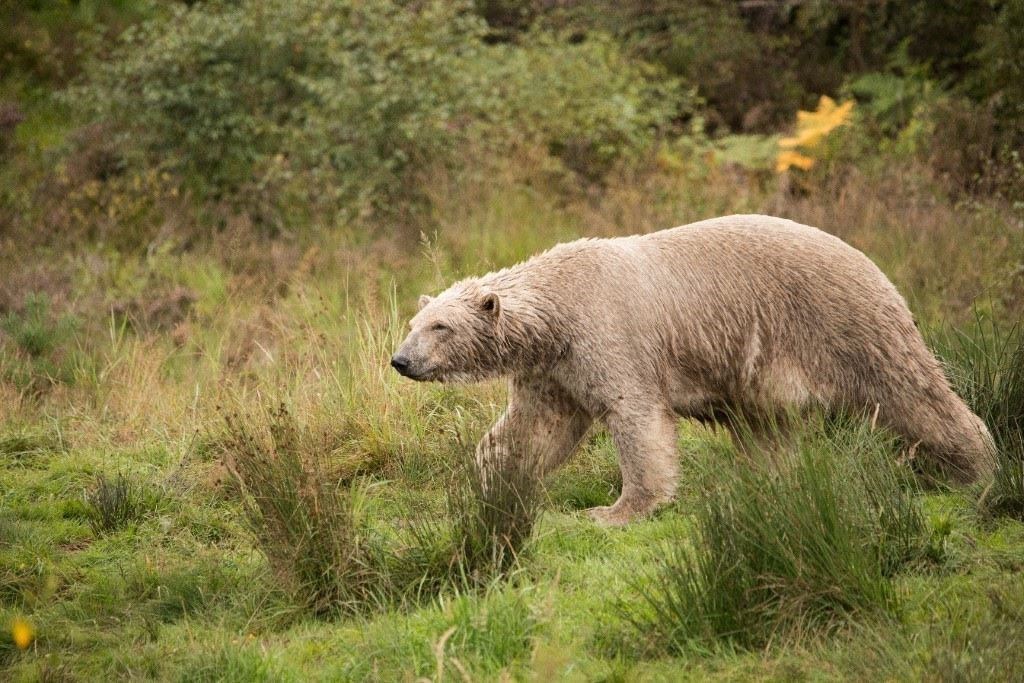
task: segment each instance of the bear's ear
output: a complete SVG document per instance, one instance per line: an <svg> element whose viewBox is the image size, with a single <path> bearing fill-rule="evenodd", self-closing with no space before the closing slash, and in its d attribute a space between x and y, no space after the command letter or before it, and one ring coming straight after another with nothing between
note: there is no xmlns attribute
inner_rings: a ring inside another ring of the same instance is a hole
<svg viewBox="0 0 1024 683"><path fill-rule="evenodd" d="M499 316L501 311L501 303L499 295L490 291L482 297L480 301L480 306L482 310L496 320Z"/></svg>
<svg viewBox="0 0 1024 683"><path fill-rule="evenodd" d="M427 306L432 300L433 302L433 297L426 295L420 295L418 302L418 306L421 311L425 306Z"/></svg>

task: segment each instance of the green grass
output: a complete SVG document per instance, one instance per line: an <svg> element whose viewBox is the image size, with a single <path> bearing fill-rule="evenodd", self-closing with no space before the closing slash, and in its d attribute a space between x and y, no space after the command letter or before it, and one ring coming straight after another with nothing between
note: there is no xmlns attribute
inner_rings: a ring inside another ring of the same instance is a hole
<svg viewBox="0 0 1024 683"><path fill-rule="evenodd" d="M352 616L316 616L283 585L253 538L235 494L210 484L195 484L158 514L101 536L94 535L85 516L69 516L55 503L77 493L62 484L70 476L85 484L110 453L72 450L73 464L4 469L0 551L2 615L26 614L37 627L37 641L28 651L4 648L3 665L13 680L30 680L57 669L80 678L123 677L296 680L352 680L436 676L440 662L447 680L461 680L460 667L473 679L496 679L505 670L518 677L586 679L617 677L762 678L795 675L917 675L955 661L962 670L985 672L994 651L1018 643L1019 632L1003 626L1020 619L990 599L992 590L1016 600L1013 577L1024 565L1024 525L1008 519L993 527L977 516L965 495L908 493L922 506L929 532L942 528L943 561L912 566L890 576L888 596L901 604L898 617L856 615L829 632L776 642L764 650L647 652L617 605L635 595L637 578L654 570L665 559L664 548L699 538L701 498L692 492L653 519L619 530L601 529L556 499L540 517L529 549L508 577L468 591L455 581L414 601L376 606ZM409 485L383 479L367 492L367 509L385 529L407 520ZM443 514L445 488L435 485L421 494L421 514ZM686 430L682 442L710 453L722 446L703 432ZM156 455L122 450L113 459L155 459ZM557 490L573 472L557 474L550 489ZM37 495L50 496L51 505L39 507Z"/></svg>
<svg viewBox="0 0 1024 683"><path fill-rule="evenodd" d="M505 406L504 386L438 387L403 381L386 365L419 293L436 291L455 277L511 262L562 238L648 230L732 210L763 210L821 223L876 257L928 323L969 320L972 294L998 283L1019 252L979 249L986 240L1014 235L1008 214L917 199L900 215L907 193L886 193L888 175L864 185L854 176L836 204L834 196L783 197L714 177L667 176L610 184L598 197L565 199L522 181L541 169L526 165L508 177L442 178L431 189L437 230L428 245L351 235L350 229L299 232L294 241L256 242L220 235L191 251L157 246L142 259L87 246L59 260L35 252L4 260L9 272L48 297L49 309L5 313L0 351L0 678L7 680L135 678L186 680L813 680L1014 680L1020 673L1006 653L1023 648L1019 573L1024 567L1024 524L1008 507L978 506L980 491L919 490L904 479L884 436L859 428L831 431L812 423L775 467L738 462L725 434L683 422L678 436L684 472L677 503L623 529L597 528L582 510L614 501L621 486L614 447L606 432L596 431L567 465L535 490L517 482L489 502L464 467L472 446ZM111 315L112 304L134 300L143 309L180 285L196 295L195 305L171 328L126 325ZM992 421L969 387L998 387L988 404L1010 415L1012 391L999 353L973 353L950 364L978 373L961 391ZM50 382L26 347L35 344L51 362L67 362L72 382ZM32 646L18 650L6 625L19 616L36 627ZM102 480L114 522L96 524ZM990 347L972 330L969 349ZM991 305L993 313L1007 318L1008 304ZM225 428L224 414L238 415L234 429ZM283 400L287 414L266 410Z"/></svg>
<svg viewBox="0 0 1024 683"><path fill-rule="evenodd" d="M657 572L648 571L634 582L641 609L633 610L624 602L623 610L636 627L636 641L676 651L722 645L747 649L761 648L776 640L797 639L809 633L834 631L850 618L898 613L899 601L890 577L906 565L940 554L929 548L929 532L908 473L898 466L893 439L864 425L829 424L812 421L790 446L775 454L760 453L761 461L738 456L730 450L711 458L699 470L704 494L695 512L695 534L680 533L666 548Z"/></svg>
<svg viewBox="0 0 1024 683"><path fill-rule="evenodd" d="M1024 329L1019 322L1009 326L1001 326L979 314L972 328L947 334L940 340L942 353L946 358L955 387L977 414L982 417L991 432L996 446L998 467L994 481L979 499L979 506L989 515L1010 515L1024 521Z"/></svg>

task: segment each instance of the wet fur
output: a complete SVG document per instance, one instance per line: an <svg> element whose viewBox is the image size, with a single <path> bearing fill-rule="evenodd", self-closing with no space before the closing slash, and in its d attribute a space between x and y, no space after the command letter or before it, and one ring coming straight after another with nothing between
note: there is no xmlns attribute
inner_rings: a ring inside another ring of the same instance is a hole
<svg viewBox="0 0 1024 683"><path fill-rule="evenodd" d="M593 517L608 524L622 524L672 498L677 480L676 421L679 416L713 420L734 414L754 425L783 423L785 417L810 408L867 413L902 436L907 445L961 483L989 477L994 466L990 437L982 421L953 393L938 361L928 350L901 295L876 266L860 252L825 232L784 219L755 215L718 218L642 236L580 240L555 247L519 265L458 283L434 299L425 298L401 351L414 358L425 379L467 381L510 376L509 408L479 445L478 458L493 467L514 453L536 453L541 474L564 462L597 418L605 421L619 450L623 492L614 506L592 510ZM442 335L427 331L438 323L451 328Z"/></svg>

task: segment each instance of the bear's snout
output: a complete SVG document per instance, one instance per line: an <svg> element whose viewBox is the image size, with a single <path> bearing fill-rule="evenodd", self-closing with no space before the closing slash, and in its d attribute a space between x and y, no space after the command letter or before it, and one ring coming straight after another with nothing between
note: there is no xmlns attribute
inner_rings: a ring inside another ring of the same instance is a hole
<svg viewBox="0 0 1024 683"><path fill-rule="evenodd" d="M391 365L401 376L409 377L410 360L400 354L395 354L391 359Z"/></svg>

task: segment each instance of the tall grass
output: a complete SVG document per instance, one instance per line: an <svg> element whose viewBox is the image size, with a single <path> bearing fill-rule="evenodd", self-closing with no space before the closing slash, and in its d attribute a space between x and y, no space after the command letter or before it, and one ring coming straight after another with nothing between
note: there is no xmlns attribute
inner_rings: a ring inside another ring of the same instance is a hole
<svg viewBox="0 0 1024 683"><path fill-rule="evenodd" d="M315 613L354 612L382 599L380 578L384 564L381 548L367 535L365 522L360 517L359 492L357 488L344 489L327 471L323 445L311 431L301 427L285 406L281 405L273 411L263 411L243 418L236 416L228 417L224 461L241 489L248 522L273 572L300 603Z"/></svg>
<svg viewBox="0 0 1024 683"><path fill-rule="evenodd" d="M793 438L792 445L769 462L743 458L727 463L714 456L702 466L704 495L696 510L696 532L692 546L681 540L669 548L657 571L634 582L640 597L639 607L627 608L628 617L645 638L654 638L654 646L675 650L724 644L740 648L760 648L779 637L813 631L830 631L845 620L862 614L893 612L899 602L889 577L908 562L924 557L928 550L928 530L907 475L896 463L892 438L868 427L819 423Z"/></svg>
<svg viewBox="0 0 1024 683"><path fill-rule="evenodd" d="M527 457L516 458L504 468L479 468L467 456L450 482L447 496L449 517L452 521L456 541L455 552L461 571L475 581L505 574L512 566L531 535L540 509L541 497L540 483L532 464L534 460Z"/></svg>
<svg viewBox="0 0 1024 683"><path fill-rule="evenodd" d="M103 474L98 475L95 484L85 497L90 527L96 535L114 531L140 519L156 502L156 496L151 492L145 491L140 484L123 473L119 473L112 479Z"/></svg>
<svg viewBox="0 0 1024 683"><path fill-rule="evenodd" d="M957 391L986 423L996 444L998 466L992 486L981 495L979 506L986 515L1006 515L1024 520L1024 327L1019 323L1003 326L977 315L973 329L953 331L940 337L938 343L941 355L945 357L951 378Z"/></svg>
<svg viewBox="0 0 1024 683"><path fill-rule="evenodd" d="M330 462L330 437L299 422L283 404L277 408L228 417L223 449L226 464L240 488L248 522L273 572L301 606L317 614L351 614L436 595L449 588L474 588L484 586L508 574L530 537L538 513L540 496L530 468L513 467L506 471L479 471L469 455L453 470L446 487L447 506L439 513L405 508L394 529L381 529L381 519L372 520L365 512L369 500L367 488L358 483L342 484Z"/></svg>

